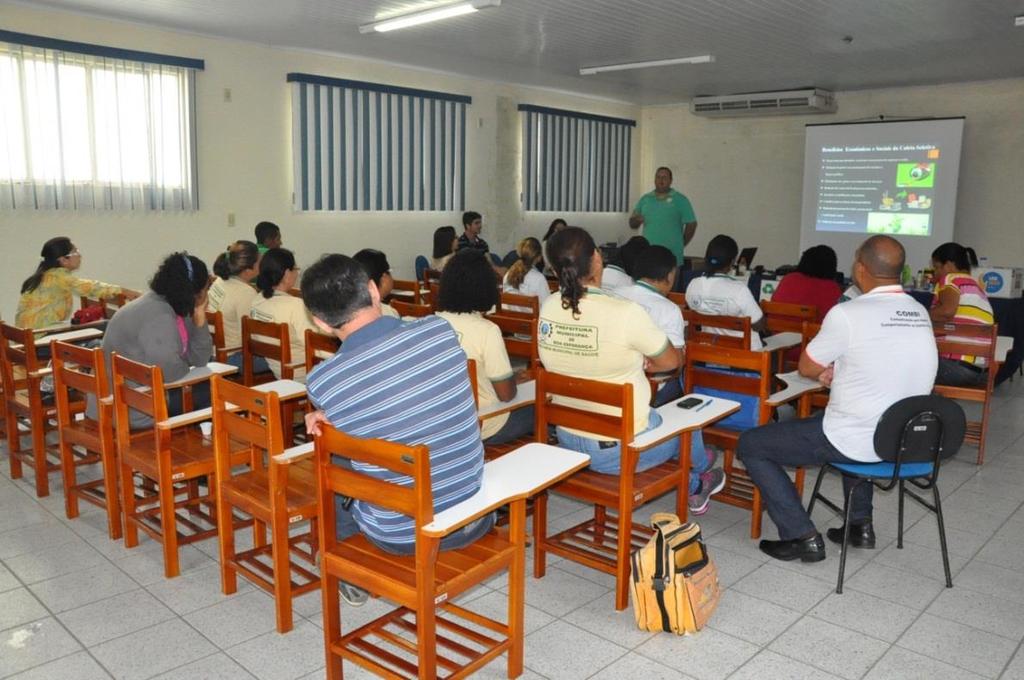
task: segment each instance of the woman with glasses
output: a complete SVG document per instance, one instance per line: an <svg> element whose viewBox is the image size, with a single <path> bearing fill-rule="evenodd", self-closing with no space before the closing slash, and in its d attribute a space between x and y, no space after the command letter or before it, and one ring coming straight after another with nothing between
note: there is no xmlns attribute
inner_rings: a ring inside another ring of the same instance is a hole
<svg viewBox="0 0 1024 680"><path fill-rule="evenodd" d="M256 285L260 294L256 297L249 312L249 316L257 321L288 324L292 362L300 361L305 355L305 330L310 329L319 332L308 313L301 298L291 295L289 291L295 288L300 269L296 265L293 253L289 250L282 248L273 248L264 253L260 261ZM280 379L282 370L278 361L267 360L274 377ZM305 368L295 368L293 379L305 381Z"/></svg>
<svg viewBox="0 0 1024 680"><path fill-rule="evenodd" d="M39 329L67 322L72 312L75 296L106 299L125 293L126 297L133 298L137 295L116 285L77 277L74 273L81 265L82 255L68 237L55 237L45 243L41 252L42 259L34 273L23 282L15 322L18 327Z"/></svg>

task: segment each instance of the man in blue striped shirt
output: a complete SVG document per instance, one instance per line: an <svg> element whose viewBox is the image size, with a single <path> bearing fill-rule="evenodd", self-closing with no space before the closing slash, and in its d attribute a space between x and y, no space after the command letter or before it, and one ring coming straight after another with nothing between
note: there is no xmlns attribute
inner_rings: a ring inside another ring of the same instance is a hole
<svg viewBox="0 0 1024 680"><path fill-rule="evenodd" d="M307 393L319 411L306 417L309 430L316 434L319 422L327 422L352 436L385 440L410 445L424 444L430 449L431 481L435 511L441 511L473 495L480 489L484 460L476 409L466 366L466 357L449 323L435 316L408 323L381 314L380 292L359 263L343 255L326 255L305 272L300 283L304 301L318 327L344 341L339 352L316 367L308 376ZM337 500L337 529L340 540L361 531L372 543L392 553L411 554L415 551L415 526L412 518L359 500L347 505ZM487 532L493 524L493 516L487 516L444 538L441 543L441 550L466 546ZM412 479L372 465L341 459L339 463L393 483L409 486Z"/></svg>

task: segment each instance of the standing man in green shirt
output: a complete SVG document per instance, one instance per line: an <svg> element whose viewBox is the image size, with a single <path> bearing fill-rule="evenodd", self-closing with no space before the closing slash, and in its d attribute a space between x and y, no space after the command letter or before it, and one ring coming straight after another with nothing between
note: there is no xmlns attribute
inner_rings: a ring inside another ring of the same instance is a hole
<svg viewBox="0 0 1024 680"><path fill-rule="evenodd" d="M655 190L646 194L640 198L629 220L629 225L633 230L644 226L644 235L651 245L661 245L669 249L675 256L678 265L682 266L684 245L691 241L697 229L697 221L691 204L688 198L671 187L673 177L671 169L663 166L657 169L655 177Z"/></svg>

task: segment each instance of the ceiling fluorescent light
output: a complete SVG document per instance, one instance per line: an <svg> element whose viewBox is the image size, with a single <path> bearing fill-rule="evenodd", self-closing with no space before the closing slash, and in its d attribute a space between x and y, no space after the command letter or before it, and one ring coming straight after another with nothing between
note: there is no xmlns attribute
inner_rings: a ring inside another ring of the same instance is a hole
<svg viewBox="0 0 1024 680"><path fill-rule="evenodd" d="M597 66L585 67L579 69L580 75L592 75L603 72L621 71L681 64L692 64L713 63L716 58L712 55L701 55L699 56L687 57L628 63Z"/></svg>
<svg viewBox="0 0 1024 680"><path fill-rule="evenodd" d="M397 16L359 26L360 33L386 32L472 13L487 7L495 7L500 5L501 0L468 0L464 2L459 2L412 13Z"/></svg>

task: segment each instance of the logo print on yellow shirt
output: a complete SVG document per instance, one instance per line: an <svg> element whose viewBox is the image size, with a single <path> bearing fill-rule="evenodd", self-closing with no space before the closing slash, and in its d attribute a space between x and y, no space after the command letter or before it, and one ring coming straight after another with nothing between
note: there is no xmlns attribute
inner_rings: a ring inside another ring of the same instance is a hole
<svg viewBox="0 0 1024 680"><path fill-rule="evenodd" d="M571 324L545 321L541 324L539 336L539 344L548 350L580 356L597 356L599 347L598 336L598 328L594 326Z"/></svg>

